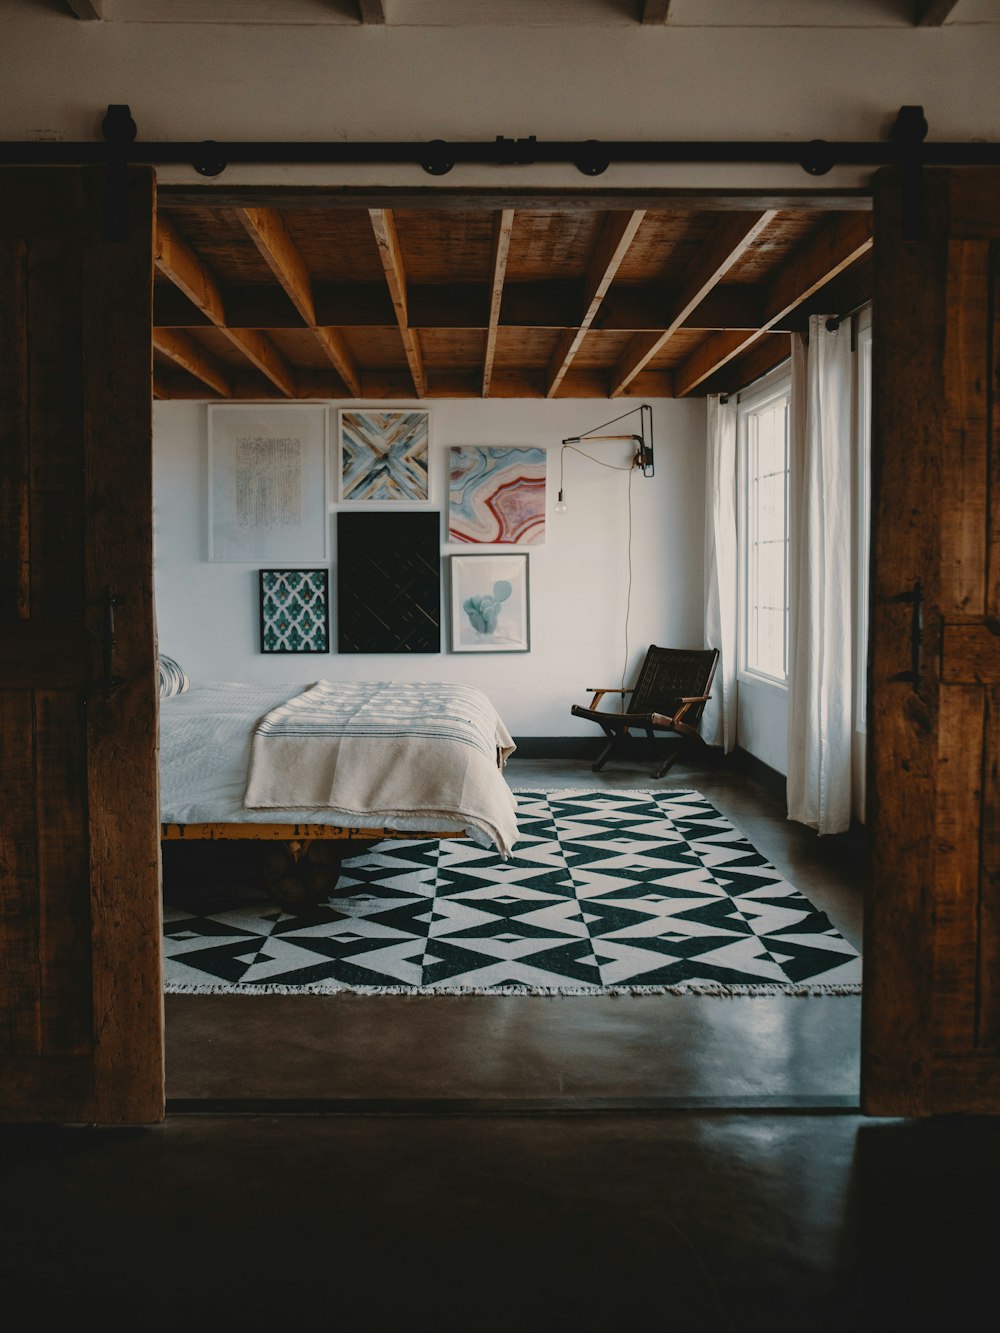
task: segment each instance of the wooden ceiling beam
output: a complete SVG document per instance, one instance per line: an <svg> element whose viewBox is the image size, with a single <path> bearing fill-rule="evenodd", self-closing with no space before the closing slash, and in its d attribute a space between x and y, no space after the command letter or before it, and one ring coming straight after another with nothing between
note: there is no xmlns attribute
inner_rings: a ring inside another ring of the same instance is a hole
<svg viewBox="0 0 1000 1333"><path fill-rule="evenodd" d="M357 0L360 20L362 24L371 25L385 25L387 21L387 6L388 0Z"/></svg>
<svg viewBox="0 0 1000 1333"><path fill-rule="evenodd" d="M78 19L86 21L103 21L105 17L104 10L104 0L66 0L67 6Z"/></svg>
<svg viewBox="0 0 1000 1333"><path fill-rule="evenodd" d="M332 365L354 396L360 396L360 377L345 339L334 327L318 327L310 271L279 213L269 209L239 208L237 214L247 233L305 323L322 347Z"/></svg>
<svg viewBox="0 0 1000 1333"><path fill-rule="evenodd" d="M169 220L161 216L157 219L155 263L160 272L172 282L216 327L224 327L226 323L225 307L221 289L214 275L188 244Z"/></svg>
<svg viewBox="0 0 1000 1333"><path fill-rule="evenodd" d="M228 326L222 292L216 277L168 220L162 217L157 220L155 262L158 269L175 284L248 359L287 396L295 397L294 373L279 351L264 335L253 329L235 329Z"/></svg>
<svg viewBox="0 0 1000 1333"><path fill-rule="evenodd" d="M665 25L669 20L669 14L671 6L671 0L641 0L641 24L646 25Z"/></svg>
<svg viewBox="0 0 1000 1333"><path fill-rule="evenodd" d="M789 358L791 354L791 334L770 332L759 338L745 354L730 361L722 369L699 386L698 396L714 393L730 394L739 392Z"/></svg>
<svg viewBox="0 0 1000 1333"><path fill-rule="evenodd" d="M276 210L260 208L238 208L236 213L247 234L301 316L307 326L316 326L316 314L313 298L311 275L280 214Z"/></svg>
<svg viewBox="0 0 1000 1333"><path fill-rule="evenodd" d="M224 328L220 330L262 374L266 376L285 396L295 398L297 394L295 373L284 357L270 340L256 330Z"/></svg>
<svg viewBox="0 0 1000 1333"><path fill-rule="evenodd" d="M414 386L417 398L425 396L426 381L418 338L409 325L408 304L405 271L400 251L393 213L387 209L370 209L369 214Z"/></svg>
<svg viewBox="0 0 1000 1333"><path fill-rule="evenodd" d="M914 22L916 26L940 26L944 24L958 4L958 0L915 0L914 9Z"/></svg>
<svg viewBox="0 0 1000 1333"><path fill-rule="evenodd" d="M626 254L645 216L645 210L635 210L627 213L613 212L607 216L594 251L590 259L584 283L583 310L577 327L567 332L560 340L549 366L546 381L546 397L555 396L564 377L569 369Z"/></svg>
<svg viewBox="0 0 1000 1333"><path fill-rule="evenodd" d="M181 330L163 329L153 329L153 346L177 366L195 377L215 392L226 398L232 397L232 385L227 369L191 336Z"/></svg>
<svg viewBox="0 0 1000 1333"><path fill-rule="evenodd" d="M504 284L498 327L574 329L584 295L581 281L541 280ZM408 286L408 318L413 329L489 329L491 289L485 282L454 285L422 284ZM383 328L395 325L395 314L384 282L376 283L313 283L318 328ZM644 286L611 286L590 325L594 330L662 332L664 313L676 304L677 288L660 285ZM306 327L281 288L259 284L226 286L221 293L228 321L232 327L294 330ZM718 285L684 320L682 327L712 329L740 327L761 328L764 286L743 283ZM154 290L154 325L166 328L196 328L211 324L211 320L171 283L157 283Z"/></svg>
<svg viewBox="0 0 1000 1333"><path fill-rule="evenodd" d="M694 310L752 245L777 215L775 209L761 212L725 215L701 246L691 265L667 318L666 327L662 333L641 334L632 339L611 375L610 396L617 397L624 393L632 379L643 370Z"/></svg>
<svg viewBox="0 0 1000 1333"><path fill-rule="evenodd" d="M716 371L743 351L826 284L866 254L873 245L872 218L866 214L844 214L825 226L815 238L787 262L770 285L764 302L762 327L759 332L725 331L712 334L674 371L675 392L678 397L688 394Z"/></svg>
<svg viewBox="0 0 1000 1333"><path fill-rule="evenodd" d="M510 242L515 213L513 209L503 209L496 215L491 256L491 276L487 334L484 356L481 393L484 398L489 397L492 377L497 335Z"/></svg>

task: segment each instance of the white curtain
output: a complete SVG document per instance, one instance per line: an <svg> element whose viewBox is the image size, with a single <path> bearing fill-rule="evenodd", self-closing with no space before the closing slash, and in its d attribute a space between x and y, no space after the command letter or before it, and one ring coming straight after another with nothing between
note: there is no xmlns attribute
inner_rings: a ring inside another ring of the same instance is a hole
<svg viewBox="0 0 1000 1333"><path fill-rule="evenodd" d="M842 832L849 827L851 812L854 627L852 612L852 507L853 423L851 327L849 319L829 331L824 316L810 318L807 347L800 336L793 337L790 451L790 512L792 520L790 555L790 672L788 782L788 817L816 829L821 834Z"/></svg>
<svg viewBox="0 0 1000 1333"><path fill-rule="evenodd" d="M720 656L712 688L712 696L703 713L701 735L708 744L721 746L728 754L736 744L737 700L736 677L737 592L736 429L737 414L735 401L723 401L719 395L709 395L708 401L705 549L705 646L720 648Z"/></svg>

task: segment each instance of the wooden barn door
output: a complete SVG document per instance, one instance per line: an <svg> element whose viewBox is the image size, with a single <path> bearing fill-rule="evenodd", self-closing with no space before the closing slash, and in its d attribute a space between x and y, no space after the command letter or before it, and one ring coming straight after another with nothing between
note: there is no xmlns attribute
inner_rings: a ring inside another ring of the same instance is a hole
<svg viewBox="0 0 1000 1333"><path fill-rule="evenodd" d="M155 660L151 540L151 325L154 176L149 168L129 172L127 241L107 240L104 174L96 168L0 168L0 1120L30 1122L149 1123L163 1118L163 1081Z"/></svg>
<svg viewBox="0 0 1000 1333"><path fill-rule="evenodd" d="M877 181L875 244L871 703L869 729L873 878L868 913L863 1025L862 1104L868 1114L917 1116L954 1112L1000 1113L1000 173L990 168L926 171L923 239L901 244L899 180L888 172Z"/></svg>

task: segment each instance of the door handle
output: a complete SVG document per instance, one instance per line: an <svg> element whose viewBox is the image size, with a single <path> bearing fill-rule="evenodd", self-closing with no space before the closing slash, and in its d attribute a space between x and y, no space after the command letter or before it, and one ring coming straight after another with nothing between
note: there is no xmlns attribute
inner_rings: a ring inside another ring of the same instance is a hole
<svg viewBox="0 0 1000 1333"><path fill-rule="evenodd" d="M106 588L103 595L104 614L103 619L103 695L106 699L124 683L124 677L115 673L114 664L116 639L115 622L115 609L123 604L125 600L121 595L112 592L110 588Z"/></svg>
<svg viewBox="0 0 1000 1333"><path fill-rule="evenodd" d="M923 599L921 583L918 579L911 590L897 594L886 599L890 603L911 604L910 641L911 664L910 670L895 673L889 677L889 681L906 682L911 683L915 691L919 688L922 672Z"/></svg>

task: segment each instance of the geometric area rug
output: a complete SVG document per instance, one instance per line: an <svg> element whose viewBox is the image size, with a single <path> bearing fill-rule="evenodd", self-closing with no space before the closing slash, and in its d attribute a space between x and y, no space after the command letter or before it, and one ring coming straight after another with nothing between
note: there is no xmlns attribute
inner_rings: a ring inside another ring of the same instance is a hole
<svg viewBox="0 0 1000 1333"><path fill-rule="evenodd" d="M165 990L170 993L299 994L565 994L846 995L861 992L861 957L818 910L765 859L741 832L697 791L517 791L518 842L509 861L467 839L385 840L346 860L335 892L326 902L291 914L251 887L236 897L165 900L164 948Z"/></svg>

